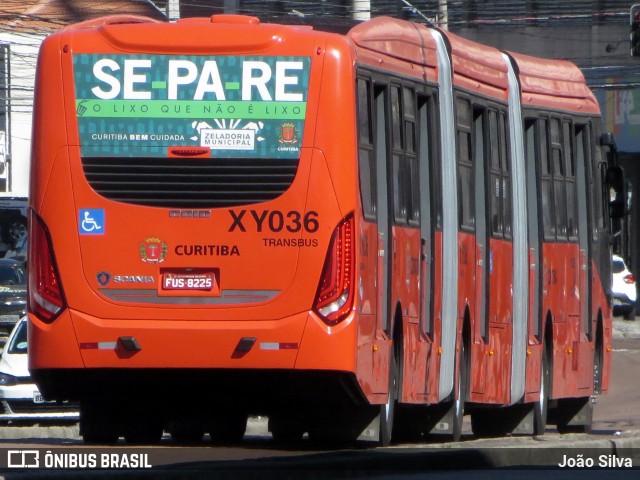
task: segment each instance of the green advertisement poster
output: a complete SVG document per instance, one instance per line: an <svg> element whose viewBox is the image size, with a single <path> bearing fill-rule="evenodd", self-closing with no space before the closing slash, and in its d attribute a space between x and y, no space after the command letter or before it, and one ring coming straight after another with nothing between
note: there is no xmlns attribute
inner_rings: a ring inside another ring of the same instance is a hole
<svg viewBox="0 0 640 480"><path fill-rule="evenodd" d="M162 55L127 55L75 54L73 58L76 108L82 156L166 156L169 148L190 147L209 148L213 157L236 158L298 158L305 118L308 92L310 57Z"/></svg>

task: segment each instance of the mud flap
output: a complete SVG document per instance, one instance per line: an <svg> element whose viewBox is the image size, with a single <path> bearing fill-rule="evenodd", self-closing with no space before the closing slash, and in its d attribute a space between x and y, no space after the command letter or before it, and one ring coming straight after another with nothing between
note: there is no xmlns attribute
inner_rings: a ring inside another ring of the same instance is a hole
<svg viewBox="0 0 640 480"><path fill-rule="evenodd" d="M431 425L427 432L431 435L440 435L445 434L452 435L454 422L455 410L453 403L449 408L444 409L440 408L434 408L431 417Z"/></svg>
<svg viewBox="0 0 640 480"><path fill-rule="evenodd" d="M373 419L364 429L360 434L357 439L359 441L374 442L378 442L380 438L380 416L376 415Z"/></svg>
<svg viewBox="0 0 640 480"><path fill-rule="evenodd" d="M516 435L534 435L534 409L528 407L520 419L519 423L514 427L512 433Z"/></svg>
<svg viewBox="0 0 640 480"><path fill-rule="evenodd" d="M580 398L560 399L556 408L548 412L551 418L550 423L554 423L559 427L590 427L592 423L593 411L593 405L595 402L595 397L584 397Z"/></svg>

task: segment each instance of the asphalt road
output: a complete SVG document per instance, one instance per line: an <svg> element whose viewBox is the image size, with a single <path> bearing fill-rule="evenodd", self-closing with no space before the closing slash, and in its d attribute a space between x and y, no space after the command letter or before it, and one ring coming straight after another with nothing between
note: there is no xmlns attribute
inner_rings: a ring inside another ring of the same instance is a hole
<svg viewBox="0 0 640 480"><path fill-rule="evenodd" d="M630 325L624 325L630 332L626 335L634 335L635 339L629 336L625 338L618 334L614 341L614 346L611 384L608 394L597 397L597 403L594 410L594 421L593 425L594 433L605 432L622 432L630 433L634 432L640 437L640 316L637 321Z"/></svg>

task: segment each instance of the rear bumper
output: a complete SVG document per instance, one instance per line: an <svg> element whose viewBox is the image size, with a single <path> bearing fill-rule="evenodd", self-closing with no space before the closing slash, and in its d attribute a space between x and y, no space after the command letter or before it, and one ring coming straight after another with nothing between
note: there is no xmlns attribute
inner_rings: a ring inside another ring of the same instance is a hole
<svg viewBox="0 0 640 480"><path fill-rule="evenodd" d="M303 312L274 320L225 321L221 320L173 320L101 319L78 312L66 310L52 324L46 324L29 314L29 370L62 368L89 369L109 368L226 369L282 369L355 371L356 327L353 315L334 327L328 327L312 312ZM134 350L123 348L119 340L132 337L139 348Z"/></svg>
<svg viewBox="0 0 640 480"><path fill-rule="evenodd" d="M617 294L612 295L612 305L615 306L631 306L635 305L636 301L635 297L634 299L631 298L625 294L621 293Z"/></svg>
<svg viewBox="0 0 640 480"><path fill-rule="evenodd" d="M79 420L79 406L75 404L72 411L59 411L55 404L50 407L37 407L32 409L28 406L26 406L12 402L3 401L1 402L4 413L0 414L0 422L7 421L47 422L53 423L57 421L71 422Z"/></svg>
<svg viewBox="0 0 640 480"><path fill-rule="evenodd" d="M166 321L97 319L78 312L66 311L50 325L30 316L29 335L29 368L41 392L48 398L74 400L89 396L140 396L154 399L172 397L207 398L207 402L218 402L224 390L224 398L242 402L245 397L278 399L300 397L300 401L313 401L314 392L325 399L330 391L343 392L336 395L361 399L360 389L355 378L357 344L355 323L353 315L335 327L327 327L313 312L303 312L279 320L259 321ZM139 349L128 349L121 343L123 338L134 339Z"/></svg>
<svg viewBox="0 0 640 480"><path fill-rule="evenodd" d="M0 388L0 422L21 420L30 421L53 421L57 420L72 421L79 419L79 405L74 403L62 402L36 401L36 396L39 392L35 384L31 383L26 383L13 386L5 387Z"/></svg>
<svg viewBox="0 0 640 480"><path fill-rule="evenodd" d="M78 401L98 399L103 402L119 404L124 401L150 405L163 405L177 410L186 409L196 410L200 407L242 410L250 414L269 414L282 409L299 408L307 409L333 407L337 408L349 405L365 405L366 400L359 387L354 374L347 372L326 371L195 369L49 369L51 370L33 370L32 375L42 393L50 398Z"/></svg>

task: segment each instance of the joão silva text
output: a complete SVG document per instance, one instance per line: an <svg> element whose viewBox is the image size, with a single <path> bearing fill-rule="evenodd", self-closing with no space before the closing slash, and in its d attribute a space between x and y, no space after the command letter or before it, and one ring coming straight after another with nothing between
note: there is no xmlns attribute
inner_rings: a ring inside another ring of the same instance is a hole
<svg viewBox="0 0 640 480"><path fill-rule="evenodd" d="M585 457L581 454L579 454L574 457L570 457L565 454L558 466L562 468L590 468L596 466L602 468L619 468L623 467L628 468L633 468L633 463L631 458L619 457L613 454L606 454L600 455L597 459L597 464L595 458Z"/></svg>

